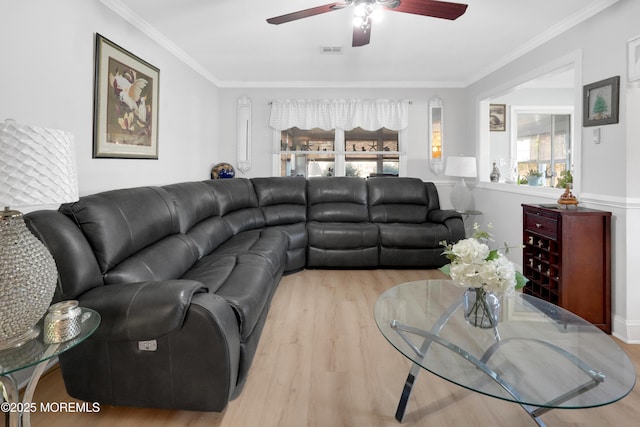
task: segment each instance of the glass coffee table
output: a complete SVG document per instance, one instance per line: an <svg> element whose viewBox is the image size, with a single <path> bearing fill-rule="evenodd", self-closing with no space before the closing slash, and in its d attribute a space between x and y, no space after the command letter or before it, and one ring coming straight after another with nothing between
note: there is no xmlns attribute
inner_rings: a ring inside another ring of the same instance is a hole
<svg viewBox="0 0 640 427"><path fill-rule="evenodd" d="M444 379L475 392L520 404L540 426L545 426L539 416L548 411L557 408L572 409L602 406L615 402L627 395L634 387L636 378L635 369L627 355L610 337L593 325L564 309L531 296L519 293L509 297L502 297L500 319L496 329L481 329L465 322L462 307L462 296L465 289L448 280L426 280L401 284L384 292L376 303L374 313L376 323L384 337L401 353L413 362L402 393L395 418L402 421L414 381L420 370L424 369Z"/></svg>

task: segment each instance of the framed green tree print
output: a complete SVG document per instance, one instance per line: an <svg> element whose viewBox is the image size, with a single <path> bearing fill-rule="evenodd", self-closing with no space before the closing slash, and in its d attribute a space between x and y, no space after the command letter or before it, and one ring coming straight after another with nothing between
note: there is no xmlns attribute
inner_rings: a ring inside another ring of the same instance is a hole
<svg viewBox="0 0 640 427"><path fill-rule="evenodd" d="M583 127L606 125L607 124L614 124L619 122L619 96L620 76L610 78L584 86L583 95Z"/></svg>

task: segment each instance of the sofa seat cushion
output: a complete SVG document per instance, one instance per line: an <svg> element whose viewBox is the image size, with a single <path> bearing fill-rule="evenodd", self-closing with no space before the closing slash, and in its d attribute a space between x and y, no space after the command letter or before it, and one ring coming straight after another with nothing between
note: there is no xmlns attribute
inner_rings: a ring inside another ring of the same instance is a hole
<svg viewBox="0 0 640 427"><path fill-rule="evenodd" d="M241 341L245 341L252 333L264 309L268 307L277 283L273 279L270 266L264 257L256 254L240 254L236 256L225 256L213 255L203 258L187 273L181 278L202 282L209 291L225 299L234 311L238 322Z"/></svg>
<svg viewBox="0 0 640 427"><path fill-rule="evenodd" d="M413 224L399 223L392 223L388 224L380 223L377 225L380 231L380 241L381 247L392 248L434 248L444 250L440 242L450 239L450 233L448 229L445 225L432 223Z"/></svg>
<svg viewBox="0 0 640 427"><path fill-rule="evenodd" d="M225 257L231 255L233 256L248 253L255 254L264 258L268 265L273 278L283 271L286 264L287 257L288 241L287 237L283 232L270 228L266 229L245 231L233 236L217 248L211 255L212 257L220 256Z"/></svg>

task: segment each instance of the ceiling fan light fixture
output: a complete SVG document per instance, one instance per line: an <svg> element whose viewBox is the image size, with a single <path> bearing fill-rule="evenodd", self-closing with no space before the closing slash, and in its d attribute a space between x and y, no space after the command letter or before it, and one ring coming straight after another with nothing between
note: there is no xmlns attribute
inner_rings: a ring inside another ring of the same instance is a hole
<svg viewBox="0 0 640 427"><path fill-rule="evenodd" d="M356 5L354 9L354 15L357 17L366 17L370 12L369 8L370 4L365 2L361 2Z"/></svg>
<svg viewBox="0 0 640 427"><path fill-rule="evenodd" d="M466 12L468 6L467 4L438 0L343 0L341 1L298 11L267 19L267 23L277 25L342 9L354 6L353 33L353 47L363 46L369 44L371 32L372 22L379 19L383 10L392 10L397 12L450 20L455 20Z"/></svg>
<svg viewBox="0 0 640 427"><path fill-rule="evenodd" d="M369 16L373 22L378 22L382 21L383 15L384 17L383 8L379 7L375 7Z"/></svg>

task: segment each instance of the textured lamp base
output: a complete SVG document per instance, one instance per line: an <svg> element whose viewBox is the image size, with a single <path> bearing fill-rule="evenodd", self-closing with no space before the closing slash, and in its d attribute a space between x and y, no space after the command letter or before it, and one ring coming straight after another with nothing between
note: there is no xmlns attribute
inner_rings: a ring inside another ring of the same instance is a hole
<svg viewBox="0 0 640 427"><path fill-rule="evenodd" d="M15 337L9 339L4 341L0 341L0 351L8 349L17 348L23 345L39 336L40 330L37 325L19 336Z"/></svg>
<svg viewBox="0 0 640 427"><path fill-rule="evenodd" d="M0 322L0 342L8 342L29 335L29 333L47 311L55 292L58 275L56 266L52 256L42 242L29 231L20 213L6 208L0 216L0 312L2 316Z"/></svg>
<svg viewBox="0 0 640 427"><path fill-rule="evenodd" d="M460 178L452 190L450 197L451 202L454 209L458 212L463 213L468 211L471 206L472 198L471 192L465 183L464 178Z"/></svg>

